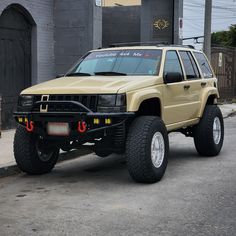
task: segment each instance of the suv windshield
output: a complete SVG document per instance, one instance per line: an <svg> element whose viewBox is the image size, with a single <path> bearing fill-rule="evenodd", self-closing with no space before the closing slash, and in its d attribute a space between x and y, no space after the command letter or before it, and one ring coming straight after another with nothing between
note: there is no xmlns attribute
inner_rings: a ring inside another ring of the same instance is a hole
<svg viewBox="0 0 236 236"><path fill-rule="evenodd" d="M100 51L92 52L83 58L67 75L70 76L96 75L108 75L112 76L127 75L155 75L159 74L159 69L161 58L161 54L162 54L161 50L154 50L146 49L144 50L112 50Z"/></svg>

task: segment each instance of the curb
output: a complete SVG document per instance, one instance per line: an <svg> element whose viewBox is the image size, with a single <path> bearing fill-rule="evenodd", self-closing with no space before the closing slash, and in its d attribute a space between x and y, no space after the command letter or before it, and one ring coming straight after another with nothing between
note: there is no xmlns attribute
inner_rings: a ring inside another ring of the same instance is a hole
<svg viewBox="0 0 236 236"><path fill-rule="evenodd" d="M57 163L60 163L64 161L70 160L84 156L93 153L91 152L94 152L87 148L82 148L78 150L73 150L69 152L63 153L60 154L59 158ZM0 178L6 177L17 174L21 173L21 171L17 166L16 164L12 164L14 165L4 166L0 167Z"/></svg>
<svg viewBox="0 0 236 236"><path fill-rule="evenodd" d="M236 115L236 110L232 110L231 112L224 116L222 117L225 119L227 119L228 118Z"/></svg>

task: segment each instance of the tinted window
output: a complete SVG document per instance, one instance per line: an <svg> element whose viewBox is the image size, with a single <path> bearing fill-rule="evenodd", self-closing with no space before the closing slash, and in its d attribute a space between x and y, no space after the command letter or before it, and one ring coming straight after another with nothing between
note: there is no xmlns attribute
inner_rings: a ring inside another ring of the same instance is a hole
<svg viewBox="0 0 236 236"><path fill-rule="evenodd" d="M93 75L98 72L112 72L123 73L129 75L154 75L159 74L159 67L161 59L162 51L160 50L150 50L148 49L144 50L140 50L114 50L98 51L92 52L86 56L83 60L70 71L70 73L87 73Z"/></svg>
<svg viewBox="0 0 236 236"><path fill-rule="evenodd" d="M168 51L166 54L165 64L164 71L164 76L168 73L180 73L183 77L183 74L180 62L177 54L176 51Z"/></svg>
<svg viewBox="0 0 236 236"><path fill-rule="evenodd" d="M200 67L203 74L204 78L211 78L213 77L213 73L209 65L208 61L207 61L205 56L203 56L205 55L199 52L194 52L194 56L195 56Z"/></svg>
<svg viewBox="0 0 236 236"><path fill-rule="evenodd" d="M192 79L201 77L200 76L200 75L195 62L193 58L193 57L190 52L184 51L180 51L179 53L184 66L185 71L187 79Z"/></svg>

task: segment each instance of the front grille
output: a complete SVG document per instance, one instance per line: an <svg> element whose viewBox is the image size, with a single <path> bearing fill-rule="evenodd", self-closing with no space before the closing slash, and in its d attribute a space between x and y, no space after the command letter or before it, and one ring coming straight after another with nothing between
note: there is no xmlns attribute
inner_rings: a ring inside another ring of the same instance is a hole
<svg viewBox="0 0 236 236"><path fill-rule="evenodd" d="M79 102L94 112L96 112L97 107L98 95L50 95L49 97L49 101L75 101ZM50 104L48 107L48 112L80 112L84 110L73 104ZM41 101L41 95L37 95L36 97L35 95L35 102L40 101ZM40 111L40 106L36 106L33 111L38 112Z"/></svg>

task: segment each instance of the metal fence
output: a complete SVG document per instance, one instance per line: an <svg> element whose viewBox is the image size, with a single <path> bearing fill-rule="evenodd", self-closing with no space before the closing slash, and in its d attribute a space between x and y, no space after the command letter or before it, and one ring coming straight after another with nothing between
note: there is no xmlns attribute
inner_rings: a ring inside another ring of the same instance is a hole
<svg viewBox="0 0 236 236"><path fill-rule="evenodd" d="M211 62L216 75L218 79L218 86L220 94L221 99L226 100L231 100L236 97L236 48L230 47L213 47L212 50Z"/></svg>

